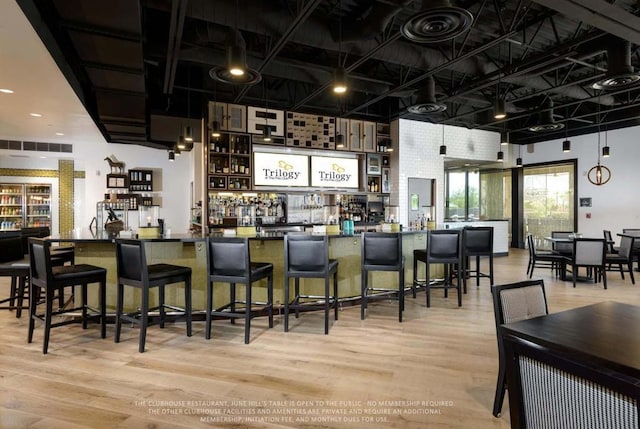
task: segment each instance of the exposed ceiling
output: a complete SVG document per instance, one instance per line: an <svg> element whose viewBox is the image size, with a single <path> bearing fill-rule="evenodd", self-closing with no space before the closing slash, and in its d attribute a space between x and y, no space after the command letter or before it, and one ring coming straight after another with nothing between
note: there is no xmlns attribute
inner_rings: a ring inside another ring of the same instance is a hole
<svg viewBox="0 0 640 429"><path fill-rule="evenodd" d="M97 2L93 0L17 0L107 141L167 148L174 143L171 138L154 132L158 115L199 119L209 99L311 113L387 121L398 117L496 131L509 131L511 143L526 144L573 135L640 124L640 85L621 86L625 82L640 79L632 72L640 66L640 21L637 1L573 0L434 0L430 1L394 0L117 0ZM210 71L225 69L228 40L244 41L248 66L261 75L262 81L253 85L228 84L212 79ZM331 91L333 71L340 64L349 72L349 91L341 97ZM410 33L427 29L427 37L446 40L421 44L408 40L399 29L414 17ZM500 121L493 117L495 99L504 99L508 116ZM609 75L617 77L616 86L600 91L591 85ZM469 29L456 37L447 38L449 26L468 23ZM542 124L541 133L528 130ZM421 11L431 18L414 18Z"/></svg>

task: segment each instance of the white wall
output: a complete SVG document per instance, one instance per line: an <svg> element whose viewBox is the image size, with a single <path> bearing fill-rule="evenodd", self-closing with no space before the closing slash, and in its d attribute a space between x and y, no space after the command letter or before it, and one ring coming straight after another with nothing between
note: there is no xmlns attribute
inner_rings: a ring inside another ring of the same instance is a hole
<svg viewBox="0 0 640 429"><path fill-rule="evenodd" d="M616 240L615 234L621 232L623 228L640 228L640 192L638 188L640 181L640 145L638 141L640 127L631 127L607 132L607 139L612 152L610 158L601 158L601 164L607 166L612 171L612 178L607 184L600 186L593 185L587 179L587 171L597 163L597 134L584 135L570 138L572 144L570 153L563 153L561 149L563 139L550 141L527 146L527 151L523 147L522 156L524 164L540 163L565 159L577 159L577 198L592 197L592 207L578 207L578 231L588 237L602 237L602 229L611 230ZM605 132L601 132L601 146L604 145ZM587 219L587 213L592 216Z"/></svg>
<svg viewBox="0 0 640 429"><path fill-rule="evenodd" d="M444 207L445 203L444 188L444 158L439 155L439 148L443 141L443 126L429 123L402 119L392 124L391 131L395 141L399 142L399 149L392 154L392 169L393 183L391 191L397 195L398 201L392 200L391 204L399 206L399 216L402 224L408 226L413 219L408 219L408 177L436 179L436 193L435 197L436 213L436 222L441 223L444 218ZM455 158L472 160L495 161L498 150L500 150L499 133L480 130L472 130L465 128L445 125L444 140L447 147L447 158Z"/></svg>
<svg viewBox="0 0 640 429"><path fill-rule="evenodd" d="M58 170L58 158L73 158L75 170L85 170L86 179L75 179L75 228L87 228L96 213L96 202L103 200L106 189L106 176L110 171L109 165L103 158L113 155L119 160L125 162L125 169L152 169L154 173L154 200L161 202L160 215L175 233L188 231L189 224L191 187L196 180L203 180L194 176L194 151L201 150L201 144L195 144L192 152L185 152L173 162L168 162L168 153L163 150L153 149L135 145L127 145L99 142L82 144L74 144L73 154L45 154L48 158L39 158L44 154L39 152L9 151L4 149L0 154L0 168L13 168L32 169L37 168ZM0 182L12 183L19 182L55 183L54 192L54 215L52 231L57 233L57 180L45 179L33 179L17 177L0 177ZM131 212L129 219L131 226L137 227L137 212Z"/></svg>

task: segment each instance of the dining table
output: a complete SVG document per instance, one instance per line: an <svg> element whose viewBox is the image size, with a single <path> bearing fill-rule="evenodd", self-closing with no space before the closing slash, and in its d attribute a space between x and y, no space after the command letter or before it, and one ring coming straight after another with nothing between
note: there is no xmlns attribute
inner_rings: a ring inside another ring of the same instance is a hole
<svg viewBox="0 0 640 429"><path fill-rule="evenodd" d="M499 326L498 331L504 341L511 421L511 428L538 427L551 427L558 428L585 427L638 428L638 406L640 398L640 306L611 301L597 303Z"/></svg>

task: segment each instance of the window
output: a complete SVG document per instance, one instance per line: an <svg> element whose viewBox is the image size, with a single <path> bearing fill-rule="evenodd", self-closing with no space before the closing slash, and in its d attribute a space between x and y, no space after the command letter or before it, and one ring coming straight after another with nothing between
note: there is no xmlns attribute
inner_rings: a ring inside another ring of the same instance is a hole
<svg viewBox="0 0 640 429"><path fill-rule="evenodd" d="M537 248L550 248L550 244L543 239L550 236L552 231L575 231L575 163L563 163L526 167L523 171L524 178L523 189L523 209L524 217L523 222L524 234L532 234Z"/></svg>
<svg viewBox="0 0 640 429"><path fill-rule="evenodd" d="M451 220L479 219L479 188L480 186L479 173L476 169L471 171L450 171L446 172L446 195L445 218Z"/></svg>

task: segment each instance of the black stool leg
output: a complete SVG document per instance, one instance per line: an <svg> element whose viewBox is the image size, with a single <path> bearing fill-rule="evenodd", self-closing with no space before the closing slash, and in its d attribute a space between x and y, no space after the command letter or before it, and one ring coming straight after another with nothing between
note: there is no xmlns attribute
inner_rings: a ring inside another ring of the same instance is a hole
<svg viewBox="0 0 640 429"><path fill-rule="evenodd" d="M235 313L236 293L236 284L234 283L230 283L230 311L231 313ZM231 317L230 319L230 323L235 325L235 318Z"/></svg>
<svg viewBox="0 0 640 429"><path fill-rule="evenodd" d="M368 270L362 270L361 277L361 320L365 320L365 311L367 307L368 284Z"/></svg>
<svg viewBox="0 0 640 429"><path fill-rule="evenodd" d="M81 286L81 291L82 313L82 327L83 329L87 329L87 320L88 316L87 301L87 283L83 283Z"/></svg>
<svg viewBox="0 0 640 429"><path fill-rule="evenodd" d="M288 333L288 328L289 308L289 292L290 284L289 278L286 274L285 276L284 295L284 331Z"/></svg>
<svg viewBox="0 0 640 429"><path fill-rule="evenodd" d="M425 282L426 286L426 305L428 309L430 306L430 264L426 263L426 278Z"/></svg>
<svg viewBox="0 0 640 429"><path fill-rule="evenodd" d="M413 273L412 292L413 298L416 298L416 294L417 276L417 259L414 254L413 265Z"/></svg>
<svg viewBox="0 0 640 429"><path fill-rule="evenodd" d="M300 278L295 276L294 281L294 305L295 315L296 319L299 318L299 314L300 294Z"/></svg>
<svg viewBox="0 0 640 429"><path fill-rule="evenodd" d="M149 287L142 287L141 314L140 324L139 345L139 352L142 353L144 352L146 340L146 332L148 324L149 300Z"/></svg>
<svg viewBox="0 0 640 429"><path fill-rule="evenodd" d="M20 276L18 280L18 294L17 301L18 305L16 311L16 318L20 318L22 313L22 309L24 304L24 297L27 281L27 280L24 276Z"/></svg>
<svg viewBox="0 0 640 429"><path fill-rule="evenodd" d="M162 330L164 328L165 316L165 310L164 306L165 298L165 285L159 285L158 288L158 295L160 321L159 325Z"/></svg>
<svg viewBox="0 0 640 429"><path fill-rule="evenodd" d="M33 334L35 322L36 306L38 298L37 289L38 291L39 287L33 284L30 285L29 302L29 316L28 339L28 343L31 343L33 338Z"/></svg>
<svg viewBox="0 0 640 429"><path fill-rule="evenodd" d="M330 307L329 292L330 290L329 285L330 279L327 277L325 277L325 301L324 305L325 309L325 334L326 336L329 332L329 321Z"/></svg>
<svg viewBox="0 0 640 429"><path fill-rule="evenodd" d="M46 305L44 325L44 335L43 350L43 354L47 354L48 350L48 346L50 335L51 324L53 308L54 293L51 287L48 287L46 291Z"/></svg>
<svg viewBox="0 0 640 429"><path fill-rule="evenodd" d="M268 285L267 293L268 295L268 304L267 302L268 308L269 328L273 328L273 275L269 275L267 279Z"/></svg>
<svg viewBox="0 0 640 429"><path fill-rule="evenodd" d="M190 337L192 336L192 301L191 299L192 293L191 276L189 275L185 280L185 302L186 324L187 324L186 328L187 336Z"/></svg>
<svg viewBox="0 0 640 429"><path fill-rule="evenodd" d="M246 296L245 315L244 320L245 318L245 331L244 340L245 344L249 344L250 334L251 310L252 295L251 284L250 282L247 282L246 287Z"/></svg>
<svg viewBox="0 0 640 429"><path fill-rule="evenodd" d="M9 303L9 307L11 307L11 309L15 308L16 296L18 279L17 277L19 276L12 275L11 277L10 292Z"/></svg>
<svg viewBox="0 0 640 429"><path fill-rule="evenodd" d="M335 320L338 320L339 307L338 306L338 275L337 271L335 272L334 273L333 280L334 292L334 296L335 316L334 314Z"/></svg>
<svg viewBox="0 0 640 429"><path fill-rule="evenodd" d="M208 281L207 288L206 311L206 315L205 338L210 340L211 336L211 323L212 315L211 315L213 304L213 282Z"/></svg>
<svg viewBox="0 0 640 429"><path fill-rule="evenodd" d="M404 308L404 270L399 271L399 298L398 296L399 304L399 321L401 324Z"/></svg>
<svg viewBox="0 0 640 429"><path fill-rule="evenodd" d="M106 338L106 277L100 281L99 288L100 309L101 331L101 338Z"/></svg>
<svg viewBox="0 0 640 429"><path fill-rule="evenodd" d="M493 416L498 417L500 416L503 404L505 393L506 388L505 371L502 365L500 365L495 394L493 409Z"/></svg>
<svg viewBox="0 0 640 429"><path fill-rule="evenodd" d="M118 282L117 289L117 295L116 312L115 329L114 342L117 343L120 341L121 328L122 324L123 302L124 289L124 285Z"/></svg>

